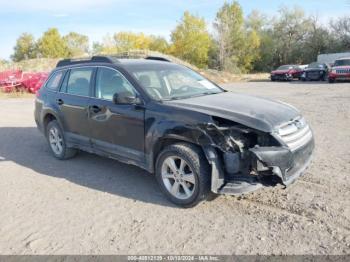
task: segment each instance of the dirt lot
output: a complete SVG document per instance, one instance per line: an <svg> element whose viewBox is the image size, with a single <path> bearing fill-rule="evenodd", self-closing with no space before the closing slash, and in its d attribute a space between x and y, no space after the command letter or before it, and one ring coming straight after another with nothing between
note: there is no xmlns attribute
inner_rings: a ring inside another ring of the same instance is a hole
<svg viewBox="0 0 350 262"><path fill-rule="evenodd" d="M180 209L167 202L160 192L153 176L137 168L82 152L77 158L65 162L56 160L50 154L43 136L37 131L33 118L33 99L0 99L0 254L7 254L199 254L350 254L350 84L286 83L257 82L226 85L228 89L244 93L260 95L282 100L299 108L313 127L316 138L316 149L313 163L307 174L295 184L285 190L281 188L263 190L241 198L222 196L191 209Z"/></svg>

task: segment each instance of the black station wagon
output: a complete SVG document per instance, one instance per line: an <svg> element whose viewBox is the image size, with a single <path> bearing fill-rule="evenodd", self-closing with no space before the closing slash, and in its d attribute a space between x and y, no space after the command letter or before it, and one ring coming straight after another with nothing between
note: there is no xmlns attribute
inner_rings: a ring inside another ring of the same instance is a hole
<svg viewBox="0 0 350 262"><path fill-rule="evenodd" d="M313 132L297 109L284 103L261 98L228 92L189 68L171 62L164 58L156 57L148 57L144 59L121 59L105 56L96 56L85 60L63 60L58 63L45 84L37 94L35 110L35 119L39 129L43 132L54 156L61 160L73 157L80 150L116 159L125 163L136 165L155 175L162 191L173 203L186 207L190 207L207 198L210 193L221 194L240 195L266 186L289 185L304 173L309 164L314 147Z"/></svg>

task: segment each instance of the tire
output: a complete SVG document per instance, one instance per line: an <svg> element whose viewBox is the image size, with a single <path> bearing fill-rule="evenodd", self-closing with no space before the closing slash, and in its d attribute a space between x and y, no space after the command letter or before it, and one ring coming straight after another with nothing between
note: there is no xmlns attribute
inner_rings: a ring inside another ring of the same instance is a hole
<svg viewBox="0 0 350 262"><path fill-rule="evenodd" d="M335 83L335 79L329 78L328 77L328 82L331 83Z"/></svg>
<svg viewBox="0 0 350 262"><path fill-rule="evenodd" d="M46 136L50 150L56 159L63 160L68 159L73 157L77 154L77 150L72 148L68 148L66 145L64 134L60 126L56 120L52 120L54 121L49 122L46 128Z"/></svg>
<svg viewBox="0 0 350 262"><path fill-rule="evenodd" d="M171 145L165 148L159 155L156 162L156 178L162 191L171 202L184 208L193 207L203 200L206 200L210 193L210 166L202 151L197 147L193 145L185 143L179 143L177 144ZM183 163L183 168L181 168L181 163Z"/></svg>

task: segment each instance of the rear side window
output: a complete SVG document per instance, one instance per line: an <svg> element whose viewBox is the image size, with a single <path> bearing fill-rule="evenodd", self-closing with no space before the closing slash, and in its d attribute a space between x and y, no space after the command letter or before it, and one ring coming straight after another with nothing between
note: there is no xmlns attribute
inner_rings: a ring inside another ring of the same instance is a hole
<svg viewBox="0 0 350 262"><path fill-rule="evenodd" d="M47 88L51 90L55 90L54 91L58 90L61 80L64 74L64 71L58 71L60 72L55 72L49 80L46 85L46 89Z"/></svg>
<svg viewBox="0 0 350 262"><path fill-rule="evenodd" d="M90 86L93 70L93 68L78 68L76 69L71 69L68 81L67 86L66 92L70 94L82 96L89 96Z"/></svg>

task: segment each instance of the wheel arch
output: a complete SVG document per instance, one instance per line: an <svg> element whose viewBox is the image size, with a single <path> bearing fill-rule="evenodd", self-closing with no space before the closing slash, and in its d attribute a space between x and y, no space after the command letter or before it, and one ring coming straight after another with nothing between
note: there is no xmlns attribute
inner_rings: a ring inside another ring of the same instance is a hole
<svg viewBox="0 0 350 262"><path fill-rule="evenodd" d="M62 124L59 117L58 118L58 114L52 110L45 110L43 113L42 122L42 126L44 134L46 135L46 129L48 124L52 121L56 120L59 124L62 129Z"/></svg>
<svg viewBox="0 0 350 262"><path fill-rule="evenodd" d="M152 154L153 152L153 166L154 166L160 152L166 147L173 144L180 143L187 143L195 146L201 149L201 150L204 154L203 147L195 141L194 141L187 137L175 135L167 135L169 136L162 137L157 140L153 147Z"/></svg>

